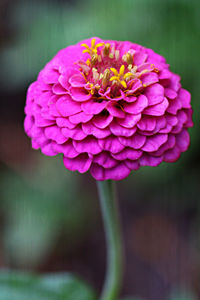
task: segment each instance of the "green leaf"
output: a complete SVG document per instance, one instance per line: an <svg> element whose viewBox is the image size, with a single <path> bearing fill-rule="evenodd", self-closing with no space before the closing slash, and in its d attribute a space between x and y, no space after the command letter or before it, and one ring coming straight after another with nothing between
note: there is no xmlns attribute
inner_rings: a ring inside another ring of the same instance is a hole
<svg viewBox="0 0 200 300"><path fill-rule="evenodd" d="M95 293L86 285L79 280L75 278L71 275L66 273L54 274L43 276L37 276L29 274L7 271L3 271L5 272L0 272L0 300L40 300L80 300L96 300Z"/></svg>

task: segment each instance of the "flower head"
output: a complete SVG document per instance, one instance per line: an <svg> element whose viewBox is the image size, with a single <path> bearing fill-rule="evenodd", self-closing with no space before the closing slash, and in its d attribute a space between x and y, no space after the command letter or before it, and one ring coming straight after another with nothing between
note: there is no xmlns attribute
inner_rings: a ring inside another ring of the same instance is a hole
<svg viewBox="0 0 200 300"><path fill-rule="evenodd" d="M25 110L25 131L32 139L32 145L34 149L40 149L45 154L51 156L62 153L64 158L64 164L67 169L83 173L89 170L94 178L98 180L105 180L109 179L118 180L127 177L132 170L136 170L141 166L158 166L162 161L171 162L176 161L182 152L186 151L189 145L189 135L187 129L192 126L192 111L190 103L190 93L181 87L179 76L171 72L164 58L151 50L129 42L103 41L98 38L93 38L68 47L60 51L45 67L40 73L36 81L29 86Z"/></svg>

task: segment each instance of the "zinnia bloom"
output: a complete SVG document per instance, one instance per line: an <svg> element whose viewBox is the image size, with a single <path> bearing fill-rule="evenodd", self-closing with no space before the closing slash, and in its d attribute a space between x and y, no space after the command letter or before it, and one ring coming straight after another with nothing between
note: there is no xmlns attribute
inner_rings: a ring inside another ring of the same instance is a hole
<svg viewBox="0 0 200 300"><path fill-rule="evenodd" d="M181 153L187 150L190 138L187 129L192 126L192 111L190 103L190 93L181 87L179 76L171 72L164 58L151 50L130 42L104 41L98 38L92 38L61 50L43 69L35 82L31 84L28 90L25 111L25 131L32 140L32 148L41 150L43 154L51 156L62 153L65 167L70 170L83 173L89 170L96 180L120 180L128 176L132 170L136 170L141 166L158 166L162 161L173 162L179 158Z"/></svg>

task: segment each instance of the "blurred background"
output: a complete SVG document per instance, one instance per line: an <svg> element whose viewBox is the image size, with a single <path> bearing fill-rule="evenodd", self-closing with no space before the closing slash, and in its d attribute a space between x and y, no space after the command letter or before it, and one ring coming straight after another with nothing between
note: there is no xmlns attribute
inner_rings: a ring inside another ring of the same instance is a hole
<svg viewBox="0 0 200 300"><path fill-rule="evenodd" d="M86 38L97 36L106 39L128 40L153 49L165 57L171 66L172 71L181 75L183 87L191 91L194 114L193 118L195 126L191 130L191 146L178 162L171 164L162 163L158 168L145 168L133 173L126 179L118 183L119 198L126 254L126 267L122 295L134 295L144 300L158 300L169 299L173 295L180 292L187 299L200 299L200 137L199 133L200 55L200 2L196 0L80 0L0 0L0 91L1 103L0 138L0 267L32 271L40 273L58 271L71 271L84 278L99 291L103 281L105 269L105 242L95 182L89 174L81 175L67 171L63 165L61 157L49 158L31 149L31 142L23 131L24 109L27 87L36 77L41 68L55 55L58 50Z"/></svg>

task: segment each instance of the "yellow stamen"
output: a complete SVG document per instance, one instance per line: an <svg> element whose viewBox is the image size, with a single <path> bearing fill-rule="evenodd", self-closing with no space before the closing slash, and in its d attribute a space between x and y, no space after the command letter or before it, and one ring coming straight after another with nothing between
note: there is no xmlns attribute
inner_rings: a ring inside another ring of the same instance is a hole
<svg viewBox="0 0 200 300"><path fill-rule="evenodd" d="M124 65L121 65L119 72L114 68L110 68L110 69L113 73L115 75L111 77L110 80L111 81L114 83L115 82L119 83L125 88L127 88L127 85L125 79L126 79L131 76L133 75L133 74L129 72L125 74L124 75L125 67Z"/></svg>
<svg viewBox="0 0 200 300"><path fill-rule="evenodd" d="M91 48L86 44L84 43L80 45L85 48L87 48L83 50L83 53L88 53L92 56L93 54L97 54L97 48L98 48L104 45L104 43L99 43L95 45L96 39L92 39L91 44Z"/></svg>
<svg viewBox="0 0 200 300"><path fill-rule="evenodd" d="M106 43L104 47L103 53L105 56L109 55L110 50L110 46L112 46L108 43Z"/></svg>

